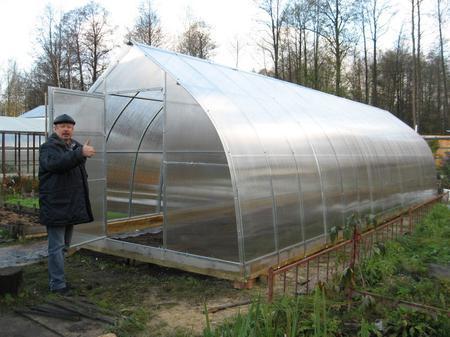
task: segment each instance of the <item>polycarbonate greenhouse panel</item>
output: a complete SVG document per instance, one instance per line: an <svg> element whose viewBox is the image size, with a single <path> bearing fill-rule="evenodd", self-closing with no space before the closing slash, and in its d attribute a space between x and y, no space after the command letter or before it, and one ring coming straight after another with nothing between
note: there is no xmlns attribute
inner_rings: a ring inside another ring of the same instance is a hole
<svg viewBox="0 0 450 337"><path fill-rule="evenodd" d="M96 155L91 158L87 158L86 167L88 177L89 191L89 195L94 218L93 222L75 225L71 245L73 247L104 238L106 234L106 178L105 155L106 129L105 131L105 101L103 95L86 93L80 91L49 87L49 113L48 128L52 131L54 118L62 114L69 114L76 122L74 129L74 138L82 144L89 140L96 150ZM67 190L67 196L70 201L70 190Z"/></svg>
<svg viewBox="0 0 450 337"><path fill-rule="evenodd" d="M107 200L108 212L115 214L115 217L124 218L129 216L130 208L130 199L131 195L130 186L132 179L132 172L135 159L135 153L107 153L107 175L108 179Z"/></svg>
<svg viewBox="0 0 450 337"><path fill-rule="evenodd" d="M300 254L317 244L325 244L330 227L343 225L347 217L356 211L362 216L372 213L380 216L425 200L435 194L435 171L431 153L425 141L402 122L386 111L279 80L218 65L211 62L134 43L124 55L90 90L108 93L108 123L111 127L108 143L112 181L108 199L120 208L128 203L130 216L162 211L164 215L163 233L165 254L175 252L215 263L219 260L240 263L242 270L263 269L275 263L284 264L280 259ZM135 95L150 102L139 102Z"/></svg>
<svg viewBox="0 0 450 337"><path fill-rule="evenodd" d="M127 93L127 94L138 91L155 90L161 90L164 83L164 71L143 55L142 52L135 48L130 48L130 49L120 61L120 62L112 66L111 70L106 72L98 81L103 82L103 88L108 94L113 93Z"/></svg>
<svg viewBox="0 0 450 337"><path fill-rule="evenodd" d="M301 199L297 164L293 156L287 156L281 155L279 156L269 156L269 163L271 168L272 182L276 207L276 224L278 247L280 249L296 244L303 241L302 226L303 221L302 218L303 208Z"/></svg>
<svg viewBox="0 0 450 337"><path fill-rule="evenodd" d="M166 208L165 217L165 247L169 249L207 257L230 261L239 261L239 255L233 195L227 164L213 164L178 162L166 162L166 178L165 201Z"/></svg>
<svg viewBox="0 0 450 337"><path fill-rule="evenodd" d="M107 146L107 151L110 152L114 151L125 152L137 152L141 139L145 132L149 124L154 118L158 112L162 110L163 105L161 102L157 102L136 98L131 101L117 120L109 135Z"/></svg>
<svg viewBox="0 0 450 337"><path fill-rule="evenodd" d="M138 155L133 181L132 200L132 209L131 216L143 215L151 213L159 213L160 209L161 191L160 181L161 175L162 153L140 153Z"/></svg>
<svg viewBox="0 0 450 337"><path fill-rule="evenodd" d="M235 167L237 179L236 183L239 188L239 204L243 227L244 252L246 261L254 259L276 251L276 242L274 220L275 222L275 214L271 172L269 170L267 158L264 156L234 156L233 160Z"/></svg>
<svg viewBox="0 0 450 337"><path fill-rule="evenodd" d="M233 194L230 175L225 154L216 130L211 121L200 107L184 89L172 79L167 79L166 90L164 155L165 190L164 195L164 244L167 249L175 250L230 261L239 261L238 239Z"/></svg>
<svg viewBox="0 0 450 337"><path fill-rule="evenodd" d="M105 100L106 106L106 128L108 136L112 127L121 113L122 113L127 106L132 100L132 97L128 97L113 95L108 95ZM133 93L132 96L133 96L137 93Z"/></svg>
<svg viewBox="0 0 450 337"><path fill-rule="evenodd" d="M155 152L162 153L163 147L163 125L164 113L162 110L154 119L150 126L148 128L140 146L139 152Z"/></svg>

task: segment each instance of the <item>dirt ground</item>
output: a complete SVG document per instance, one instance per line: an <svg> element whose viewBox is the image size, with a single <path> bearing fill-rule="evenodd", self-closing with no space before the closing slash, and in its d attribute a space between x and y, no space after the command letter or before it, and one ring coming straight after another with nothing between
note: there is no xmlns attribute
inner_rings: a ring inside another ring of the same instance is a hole
<svg viewBox="0 0 450 337"><path fill-rule="evenodd" d="M238 303L254 297L265 290L264 285L257 285L251 290L235 290L231 282L147 264L137 264L121 259L82 250L66 260L66 276L75 289L70 298L86 300L94 303L100 309L104 308L116 314L116 325L92 325L92 321L83 325L84 333L74 334L77 325L69 324L63 320L32 316L36 319L41 320L41 324L29 320L16 314L15 310L43 303L56 297L47 291L47 266L45 261L24 267L24 283L18 297L0 298L0 326L7 322L8 330L4 330L0 335L5 337L20 336L24 337L55 336L42 326L47 325L64 336L78 336L95 337L104 332L113 331L119 336L201 336L206 325L205 306L212 308L230 303ZM213 326L240 312L245 312L248 306L244 305L208 314L210 321ZM31 325L32 329L25 328Z"/></svg>
<svg viewBox="0 0 450 337"><path fill-rule="evenodd" d="M265 284L256 284L252 290L238 290L233 288L232 282L124 259L82 250L65 259L66 277L75 289L70 298L88 301L101 309L106 309L113 313L116 320L114 325L103 324L99 325L91 321L69 322L59 319L37 316L30 319L17 314L16 310L42 304L59 297L49 293L47 283L47 263L45 257L23 266L23 283L18 296L0 296L0 326L9 328L1 330L0 336L5 337L19 336L24 337L71 336L95 337L104 332L113 332L120 336L135 336L139 337L150 336L201 336L206 324L205 307L212 308L230 303L239 303L259 296L265 296ZM240 312L246 312L248 305L243 305L209 314L209 320L213 326ZM35 247L45 247L45 240L20 241L20 249L26 251L36 251ZM0 245L0 251L13 248L17 250L17 245L8 244ZM7 219L23 220L12 215ZM48 327L56 332L51 332Z"/></svg>
<svg viewBox="0 0 450 337"><path fill-rule="evenodd" d="M0 225L19 224L29 225L36 226L41 226L38 222L38 217L34 215L22 214L18 214L14 212L7 210L3 208L0 208Z"/></svg>
<svg viewBox="0 0 450 337"><path fill-rule="evenodd" d="M63 320L35 315L30 319L15 313L16 310L44 303L55 296L49 293L47 284L46 239L13 241L10 239L0 243L0 268L10 265L19 265L23 268L24 281L18 296L0 296L0 326L5 327L0 334L5 337L20 336L24 337L55 336L59 333L64 336L98 336L103 331L113 331L119 336L200 336L206 325L205 306L212 308L226 304L243 302L265 291L265 285L257 285L251 290L235 290L230 281L222 280L128 260L82 250L67 258L65 267L67 278L75 289L72 298L89 300L100 308L106 308L117 314L116 325L96 325L91 322L78 322L69 324ZM0 228L9 230L13 226L40 226L36 216L17 213L0 208ZM247 304L209 314L209 319L212 325L222 322L241 311L246 312Z"/></svg>
<svg viewBox="0 0 450 337"><path fill-rule="evenodd" d="M0 243L7 243L13 241L14 239L21 238L42 237L46 235L46 231L45 227L39 224L39 220L37 215L31 214L17 214L16 212L0 207Z"/></svg>

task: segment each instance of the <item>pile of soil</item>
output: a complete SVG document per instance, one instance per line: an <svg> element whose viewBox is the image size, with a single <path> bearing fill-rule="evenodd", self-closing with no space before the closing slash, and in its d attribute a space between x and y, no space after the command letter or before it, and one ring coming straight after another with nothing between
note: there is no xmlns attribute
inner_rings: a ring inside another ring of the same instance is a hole
<svg viewBox="0 0 450 337"><path fill-rule="evenodd" d="M19 214L15 212L8 210L4 208L0 208L0 229L6 230L8 234L6 239L4 236L3 238L0 231L0 242L10 241L11 238L15 239L28 233L32 233L45 232L45 227L41 226L37 215L23 214Z"/></svg>
<svg viewBox="0 0 450 337"><path fill-rule="evenodd" d="M17 224L36 225L40 225L39 220L37 215L21 214L8 210L4 208L0 208L0 225L11 224Z"/></svg>
<svg viewBox="0 0 450 337"><path fill-rule="evenodd" d="M163 245L163 234L162 229L158 231L153 231L137 233L127 237L116 237L117 240L143 245L157 247L162 247Z"/></svg>

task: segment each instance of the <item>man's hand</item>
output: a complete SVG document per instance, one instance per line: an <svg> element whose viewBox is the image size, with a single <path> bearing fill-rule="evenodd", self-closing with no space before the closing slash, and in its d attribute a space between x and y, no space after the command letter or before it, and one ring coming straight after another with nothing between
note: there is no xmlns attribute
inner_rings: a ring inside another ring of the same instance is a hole
<svg viewBox="0 0 450 337"><path fill-rule="evenodd" d="M95 151L94 147L90 146L90 140L88 139L85 143L82 148L82 155L85 157L89 157L89 158L95 155Z"/></svg>

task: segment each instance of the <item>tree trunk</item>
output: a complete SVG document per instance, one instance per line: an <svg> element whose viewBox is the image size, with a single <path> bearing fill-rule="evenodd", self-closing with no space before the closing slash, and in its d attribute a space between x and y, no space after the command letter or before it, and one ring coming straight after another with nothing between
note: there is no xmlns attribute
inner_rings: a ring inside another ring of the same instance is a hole
<svg viewBox="0 0 450 337"><path fill-rule="evenodd" d="M440 60L442 71L442 78L444 90L444 98L443 107L444 107L442 115L442 132L444 135L448 126L449 117L448 119L449 109L448 90L447 85L446 66L444 56L443 36L442 33L442 16L440 5L442 0L437 0L438 8L438 26L439 30L440 52Z"/></svg>
<svg viewBox="0 0 450 337"><path fill-rule="evenodd" d="M335 38L336 42L335 51L336 64L335 69L336 72L335 77L335 92L337 96L341 96L341 91L340 87L341 79L341 55L340 34L338 25L339 23L339 0L335 0L336 11L335 24L334 28L335 32Z"/></svg>
<svg viewBox="0 0 450 337"><path fill-rule="evenodd" d="M372 10L373 24L373 34L372 38L373 42L373 60L372 83L372 105L377 106L378 106L378 92L377 88L378 82L377 84L378 79L377 62L377 37L378 39L377 33L378 23L376 17L377 19L377 11L376 7L377 3L378 2L374 1Z"/></svg>
<svg viewBox="0 0 450 337"><path fill-rule="evenodd" d="M415 34L415 7L414 0L411 0L411 23L412 27L411 31L412 43L412 95L412 124L413 122L412 128L416 128L417 124L416 105L416 97L417 93L416 86L417 79L416 78L416 67Z"/></svg>
<svg viewBox="0 0 450 337"><path fill-rule="evenodd" d="M417 45L416 68L416 106L417 120L418 124L421 124L420 121L421 120L423 111L422 112L423 98L422 78L421 61L421 15L420 10L421 0L417 0L416 4L417 8Z"/></svg>
<svg viewBox="0 0 450 337"><path fill-rule="evenodd" d="M365 25L365 21L364 10L361 11L362 19L362 27L363 39L364 59L364 74L365 96L364 101L367 105L369 102L369 83L368 79L369 75L368 58L367 45L366 38Z"/></svg>
<svg viewBox="0 0 450 337"><path fill-rule="evenodd" d="M306 31L304 28L303 33L303 48L304 65L303 69L304 73L304 84L307 85L309 81L308 80L308 75L307 56L307 42L306 35Z"/></svg>

